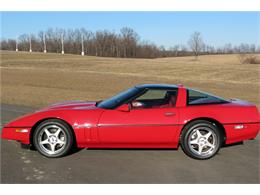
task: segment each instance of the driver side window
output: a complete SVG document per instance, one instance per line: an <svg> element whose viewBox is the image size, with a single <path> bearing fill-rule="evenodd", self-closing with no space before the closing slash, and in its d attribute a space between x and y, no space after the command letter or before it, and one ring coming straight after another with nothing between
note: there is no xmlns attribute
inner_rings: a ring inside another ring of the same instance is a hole
<svg viewBox="0 0 260 195"><path fill-rule="evenodd" d="M136 99L137 101L140 100L140 101L145 100L149 100L164 99L166 92L165 90L148 90L147 92L140 96Z"/></svg>
<svg viewBox="0 0 260 195"><path fill-rule="evenodd" d="M152 108L159 108L174 107L176 102L177 94L177 90L169 90L153 89L149 89L143 94L137 98L133 101L132 100L131 106L133 109Z"/></svg>

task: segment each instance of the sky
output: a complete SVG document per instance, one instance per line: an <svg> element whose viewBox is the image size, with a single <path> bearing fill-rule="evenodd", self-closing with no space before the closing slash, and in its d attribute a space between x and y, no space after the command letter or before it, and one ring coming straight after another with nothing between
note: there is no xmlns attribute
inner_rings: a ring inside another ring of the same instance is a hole
<svg viewBox="0 0 260 195"><path fill-rule="evenodd" d="M20 35L26 33L37 33L41 30L46 30L49 28L59 28L70 29L83 27L88 30L94 31L106 29L112 31L119 32L122 27L129 27L134 29L139 35L142 40L149 41L159 46L171 47L177 44L187 44L191 34L195 31L201 32L204 42L209 45L217 47L222 46L226 43L230 43L233 45L238 45L244 43L260 45L260 12L175 12L92 12L60 12L1 12L1 30L0 39L15 38Z"/></svg>

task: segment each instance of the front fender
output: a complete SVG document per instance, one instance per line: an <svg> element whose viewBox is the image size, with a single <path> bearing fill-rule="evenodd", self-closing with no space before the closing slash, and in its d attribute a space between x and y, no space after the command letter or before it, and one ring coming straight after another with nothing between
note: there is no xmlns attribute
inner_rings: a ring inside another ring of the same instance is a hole
<svg viewBox="0 0 260 195"><path fill-rule="evenodd" d="M30 144L30 137L32 132L37 124L42 121L53 118L62 120L68 123L72 128L74 132L76 138L77 144L81 145L85 142L86 138L86 130L90 131L96 127L98 121L101 113L104 110L99 109L95 110L51 110L41 111L25 115L16 119L16 120L12 121L5 125L2 131L2 138L5 139L16 140L26 144Z"/></svg>

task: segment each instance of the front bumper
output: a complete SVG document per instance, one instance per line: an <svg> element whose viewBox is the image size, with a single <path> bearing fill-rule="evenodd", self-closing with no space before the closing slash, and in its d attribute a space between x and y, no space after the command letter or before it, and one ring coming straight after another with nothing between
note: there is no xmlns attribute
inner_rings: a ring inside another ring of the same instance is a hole
<svg viewBox="0 0 260 195"><path fill-rule="evenodd" d="M23 143L24 144L30 144L30 135L31 127L4 127L2 130L2 136L1 134L2 139L15 140Z"/></svg>

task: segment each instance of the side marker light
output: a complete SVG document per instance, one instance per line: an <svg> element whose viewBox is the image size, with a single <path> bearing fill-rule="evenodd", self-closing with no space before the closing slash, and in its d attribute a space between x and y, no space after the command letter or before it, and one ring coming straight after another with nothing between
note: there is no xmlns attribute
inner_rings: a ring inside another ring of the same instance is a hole
<svg viewBox="0 0 260 195"><path fill-rule="evenodd" d="M237 130L245 128L244 127L244 125L240 124L239 125L235 125L234 128L235 129Z"/></svg>
<svg viewBox="0 0 260 195"><path fill-rule="evenodd" d="M16 129L15 132L23 133L27 133L28 131L28 129Z"/></svg>

